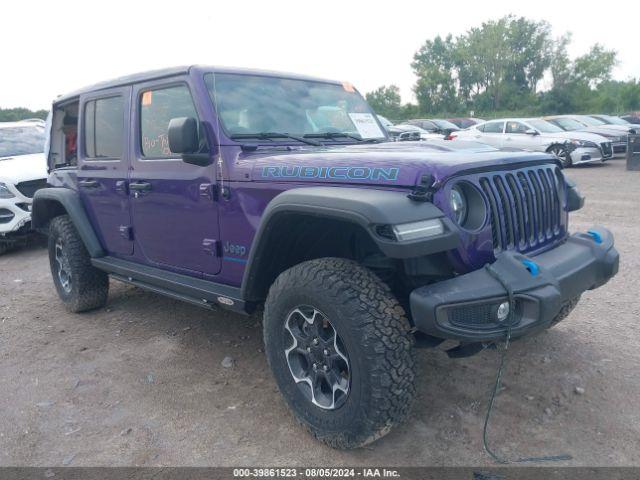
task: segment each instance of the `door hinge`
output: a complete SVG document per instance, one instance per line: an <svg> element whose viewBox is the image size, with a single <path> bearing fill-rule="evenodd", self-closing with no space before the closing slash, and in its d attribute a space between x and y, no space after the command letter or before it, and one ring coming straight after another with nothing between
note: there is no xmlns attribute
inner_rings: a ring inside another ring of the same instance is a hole
<svg viewBox="0 0 640 480"><path fill-rule="evenodd" d="M217 186L213 184L209 183L204 183L199 185L199 194L200 196L209 200L216 201L217 199Z"/></svg>
<svg viewBox="0 0 640 480"><path fill-rule="evenodd" d="M216 239L204 239L202 242L203 250L206 254L215 257L220 257L220 241Z"/></svg>
<svg viewBox="0 0 640 480"><path fill-rule="evenodd" d="M125 239L128 240L133 240L133 230L131 226L121 225L119 228L120 236Z"/></svg>

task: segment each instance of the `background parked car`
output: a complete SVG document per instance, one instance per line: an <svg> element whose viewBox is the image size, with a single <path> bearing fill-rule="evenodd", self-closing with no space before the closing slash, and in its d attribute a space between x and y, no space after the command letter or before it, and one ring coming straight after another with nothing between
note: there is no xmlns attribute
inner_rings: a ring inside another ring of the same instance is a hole
<svg viewBox="0 0 640 480"><path fill-rule="evenodd" d="M627 121L632 124L636 125L640 124L640 112L632 112L625 115L622 115L620 118Z"/></svg>
<svg viewBox="0 0 640 480"><path fill-rule="evenodd" d="M611 125L602 125L590 126L585 123L583 118L581 120L579 115L559 115L543 117L543 119L559 127L564 130L573 132L582 131L593 133L604 137L612 142L614 157L625 157L627 148L627 139L628 133L615 128Z"/></svg>
<svg viewBox="0 0 640 480"><path fill-rule="evenodd" d="M44 154L44 129L42 123L28 121L26 122L12 122L0 123L0 254L4 253L12 246L32 233L31 224L31 210L32 198L36 190L46 186L47 169Z"/></svg>
<svg viewBox="0 0 640 480"><path fill-rule="evenodd" d="M378 115L378 118L390 137L394 141L416 141L437 138L442 139L443 135L432 134L413 125L403 124L395 125L383 116Z"/></svg>
<svg viewBox="0 0 640 480"><path fill-rule="evenodd" d="M629 133L637 133L638 130L640 130L637 126L619 117L615 116L601 114L591 115L588 116L600 121L607 125L618 125L623 126L629 129Z"/></svg>
<svg viewBox="0 0 640 480"><path fill-rule="evenodd" d="M446 120L458 126L461 129L465 129L470 127L484 122L485 120L479 118L473 117L459 117L455 118L450 118Z"/></svg>
<svg viewBox="0 0 640 480"><path fill-rule="evenodd" d="M606 138L586 132L566 132L554 125L540 119L511 118L494 120L477 125L455 133L451 136L455 139L480 141L498 148L511 148L554 153L565 167L584 163L601 162L612 156L612 145Z"/></svg>
<svg viewBox="0 0 640 480"><path fill-rule="evenodd" d="M417 126L430 133L434 133L444 135L445 137L449 135L453 132L460 130L458 126L446 120L440 119L413 119L405 121L407 124Z"/></svg>

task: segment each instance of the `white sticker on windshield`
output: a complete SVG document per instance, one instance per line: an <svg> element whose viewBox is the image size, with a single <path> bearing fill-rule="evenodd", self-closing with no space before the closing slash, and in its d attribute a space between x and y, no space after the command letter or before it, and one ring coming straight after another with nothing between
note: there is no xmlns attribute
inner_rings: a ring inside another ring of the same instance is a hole
<svg viewBox="0 0 640 480"><path fill-rule="evenodd" d="M363 139L376 138L384 137L384 135L375 119L373 115L369 113L349 113L349 115L358 132Z"/></svg>

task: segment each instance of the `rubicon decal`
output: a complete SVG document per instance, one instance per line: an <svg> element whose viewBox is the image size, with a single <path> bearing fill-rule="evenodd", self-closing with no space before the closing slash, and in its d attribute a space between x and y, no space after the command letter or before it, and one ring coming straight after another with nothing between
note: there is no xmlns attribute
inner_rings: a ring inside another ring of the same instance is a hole
<svg viewBox="0 0 640 480"><path fill-rule="evenodd" d="M400 168L394 167L373 167L325 166L265 166L262 170L262 178L276 178L323 179L346 180L362 180L393 181L397 180Z"/></svg>

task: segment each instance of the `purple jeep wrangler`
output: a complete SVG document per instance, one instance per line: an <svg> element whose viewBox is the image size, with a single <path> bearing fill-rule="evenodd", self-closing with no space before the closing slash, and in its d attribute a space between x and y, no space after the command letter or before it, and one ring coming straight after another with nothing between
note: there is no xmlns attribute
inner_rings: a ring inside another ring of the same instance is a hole
<svg viewBox="0 0 640 480"><path fill-rule="evenodd" d="M36 192L33 205L33 225L48 231L50 264L57 293L71 312L101 308L107 301L110 277L207 308L221 307L248 314L263 307L265 353L281 392L300 422L318 439L336 448L359 447L380 437L408 415L415 392L414 346L434 346L446 339L459 341L450 356L467 355L508 335L515 339L550 327L567 315L584 291L602 286L617 272L618 258L610 231L601 227L569 236L567 213L584 205L574 185L566 180L555 157L536 153L504 152L478 145L450 144L444 141L392 143L370 107L350 84L268 72L191 66L137 74L92 86L60 97L53 105L48 156L50 187Z"/></svg>

